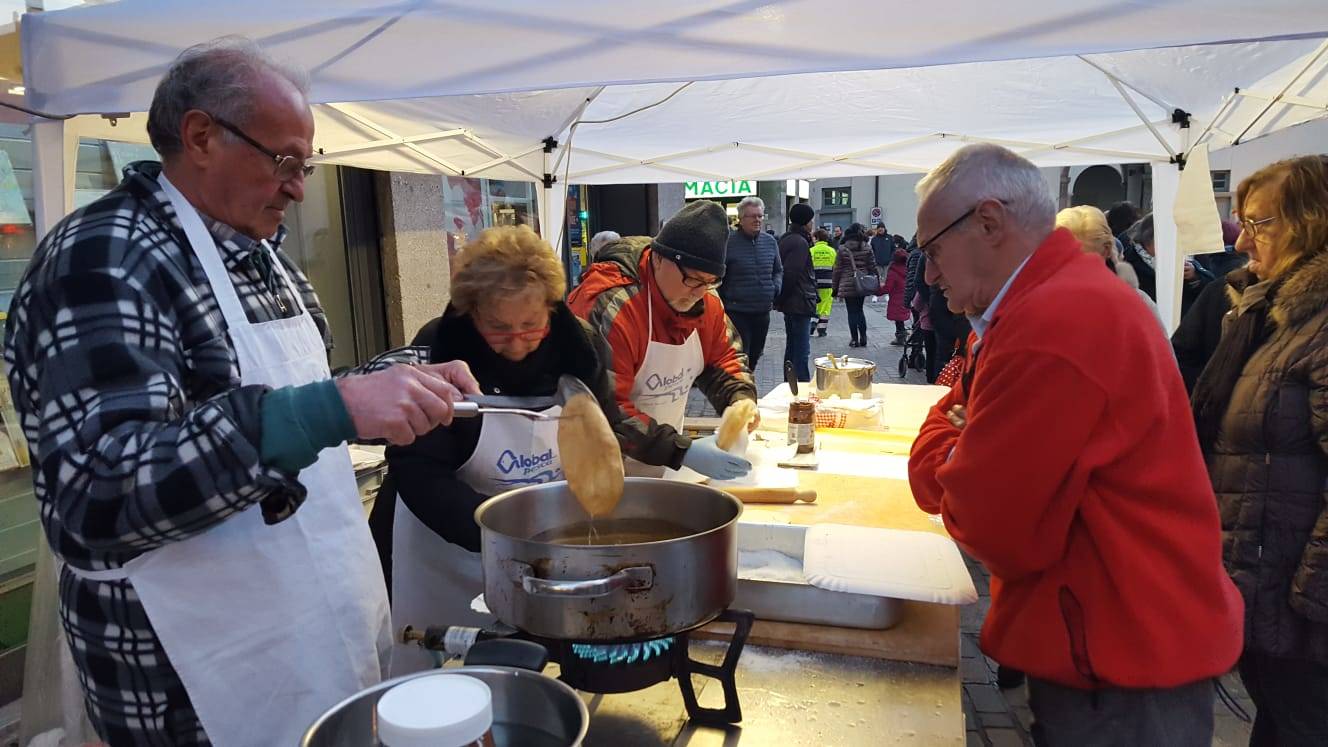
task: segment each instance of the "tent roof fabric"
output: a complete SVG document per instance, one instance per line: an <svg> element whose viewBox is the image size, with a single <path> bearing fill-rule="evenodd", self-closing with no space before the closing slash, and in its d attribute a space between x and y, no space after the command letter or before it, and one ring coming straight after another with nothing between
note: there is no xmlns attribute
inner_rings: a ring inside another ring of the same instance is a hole
<svg viewBox="0 0 1328 747"><path fill-rule="evenodd" d="M1328 4L1318 0L1175 0L1165 3L1009 0L995 17L989 5L952 0L910 5L859 0L841 3L835 15L865 32L853 40L814 38L825 5L807 0L688 0L674 3L592 0L568 4L513 0L477 5L450 2L338 0L234 0L224 3L126 0L116 3L25 16L22 32L28 104L53 114L145 111L156 80L183 46L227 33L246 34L271 51L310 70L322 160L370 168L536 180L549 171L572 183L672 182L696 179L825 177L925 171L967 141L1001 142L1045 166L1170 159L1204 139L1215 149L1328 113ZM1176 108L1192 115L1185 129L1171 121ZM545 138L558 140L557 150L545 153Z"/></svg>

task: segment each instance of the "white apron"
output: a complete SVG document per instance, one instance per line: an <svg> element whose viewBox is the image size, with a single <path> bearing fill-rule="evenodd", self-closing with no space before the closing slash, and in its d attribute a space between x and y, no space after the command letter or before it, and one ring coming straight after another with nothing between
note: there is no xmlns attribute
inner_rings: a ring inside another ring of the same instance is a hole
<svg viewBox="0 0 1328 747"><path fill-rule="evenodd" d="M653 339L653 294L647 285L642 291L647 294L648 312L648 333L650 340L644 360L634 380L630 396L635 407L659 423L667 424L681 432L685 416L688 395L696 379L704 369L704 357L698 333L694 329L683 343L676 345L659 342ZM628 476L661 477L696 482L704 480L703 476L687 468L675 470L645 464L627 457L625 467Z"/></svg>
<svg viewBox="0 0 1328 747"><path fill-rule="evenodd" d="M496 618L473 611L470 604L484 589L481 556L445 540L416 517L398 495L394 511L392 565L392 619L394 628L458 625L484 628ZM490 496L528 485L540 484L564 479L557 442L557 420L539 421L511 414L485 414L473 455L458 470L456 476L481 495ZM415 644L398 644L393 647L391 677L399 676L435 666L432 655ZM561 406L542 411L554 417L561 413Z"/></svg>
<svg viewBox="0 0 1328 747"><path fill-rule="evenodd" d="M307 500L291 517L273 526L264 524L258 504L199 535L146 552L117 570L75 573L94 580L129 579L212 741L218 747L251 747L258 744L295 745L312 721L337 702L381 680L391 637L387 600L378 557L366 522L347 447L323 449L316 463L301 472L298 479L308 491ZM196 211L163 175L160 181L213 288L238 357L242 384L278 387L304 384L330 378L324 343L307 309L297 317L255 324L249 322L215 244ZM271 259L284 281L294 287L274 252Z"/></svg>

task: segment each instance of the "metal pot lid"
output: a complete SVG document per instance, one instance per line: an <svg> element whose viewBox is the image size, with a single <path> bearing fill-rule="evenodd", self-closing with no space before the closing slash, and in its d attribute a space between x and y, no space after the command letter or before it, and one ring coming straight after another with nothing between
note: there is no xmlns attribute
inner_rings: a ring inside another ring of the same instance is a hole
<svg viewBox="0 0 1328 747"><path fill-rule="evenodd" d="M875 362L866 359L849 357L847 358L836 356L835 361L836 365L832 365L829 358L824 355L815 359L815 364L817 368L829 371L839 370L848 371L868 369L877 367Z"/></svg>

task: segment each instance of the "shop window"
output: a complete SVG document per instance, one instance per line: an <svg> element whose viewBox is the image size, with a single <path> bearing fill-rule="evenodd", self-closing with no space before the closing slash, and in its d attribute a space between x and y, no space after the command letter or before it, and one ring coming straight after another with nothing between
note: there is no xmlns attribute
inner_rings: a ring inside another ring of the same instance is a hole
<svg viewBox="0 0 1328 747"><path fill-rule="evenodd" d="M535 184L528 182L445 176L443 182L444 227L446 231L449 257L454 256L467 241L486 228L500 226L527 225L539 233L538 208Z"/></svg>
<svg viewBox="0 0 1328 747"><path fill-rule="evenodd" d="M1230 219L1232 214L1233 196L1231 189L1231 172L1227 170L1211 171L1213 192L1220 216L1223 219Z"/></svg>
<svg viewBox="0 0 1328 747"><path fill-rule="evenodd" d="M851 187L822 188L822 208L847 207L851 207Z"/></svg>
<svg viewBox="0 0 1328 747"><path fill-rule="evenodd" d="M536 230L538 229L538 208L532 182L496 180L487 180L491 217L491 226L504 226L527 225Z"/></svg>

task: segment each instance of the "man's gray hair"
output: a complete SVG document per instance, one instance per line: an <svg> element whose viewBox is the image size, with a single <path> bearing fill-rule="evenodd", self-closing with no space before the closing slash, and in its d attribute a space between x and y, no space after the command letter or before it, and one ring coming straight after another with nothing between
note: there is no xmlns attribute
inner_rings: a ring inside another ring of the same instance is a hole
<svg viewBox="0 0 1328 747"><path fill-rule="evenodd" d="M183 149L180 128L184 115L191 110L200 110L243 128L254 112L255 93L265 74L273 74L291 83L299 92L308 97L309 77L303 70L276 61L251 40L241 36L225 36L184 49L158 83L148 114L147 131L152 145L163 158L169 158ZM226 131L223 136L233 137Z"/></svg>
<svg viewBox="0 0 1328 747"><path fill-rule="evenodd" d="M1020 226L1031 232L1052 232L1055 222L1056 206L1047 183L1038 167L1028 160L1001 146L983 143L964 146L930 172L916 185L916 192L921 203L938 192L952 190L959 201L974 204L986 199L1001 200Z"/></svg>
<svg viewBox="0 0 1328 747"><path fill-rule="evenodd" d="M747 196L737 206L738 214L740 218L745 210L749 207L754 206L760 209L764 215L765 209L765 204L761 198L754 196Z"/></svg>
<svg viewBox="0 0 1328 747"><path fill-rule="evenodd" d="M616 231L606 230L597 233L591 238L589 246L589 255L593 258L600 249L607 244L621 239L621 237Z"/></svg>

